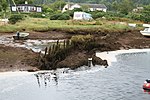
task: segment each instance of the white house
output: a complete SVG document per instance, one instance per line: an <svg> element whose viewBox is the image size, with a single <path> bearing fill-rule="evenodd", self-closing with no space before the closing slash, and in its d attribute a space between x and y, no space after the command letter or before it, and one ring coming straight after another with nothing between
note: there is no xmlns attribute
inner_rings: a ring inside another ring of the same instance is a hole
<svg viewBox="0 0 150 100"><path fill-rule="evenodd" d="M42 7L41 6L37 6L30 4L29 5L26 1L25 4L21 4L13 5L10 6L12 12L19 12L17 11L22 12L27 12L25 13L30 12L42 12Z"/></svg>
<svg viewBox="0 0 150 100"><path fill-rule="evenodd" d="M97 11L95 10L99 11L103 11L106 12L107 11L107 7L103 4L87 4L87 6L88 6L90 11Z"/></svg>
<svg viewBox="0 0 150 100"><path fill-rule="evenodd" d="M62 12L64 12L68 10L72 10L76 8L82 8L82 6L87 6L89 11L97 11L95 10L99 11L103 11L106 12L107 11L107 7L103 4L77 4L69 3L71 4L66 4L62 10Z"/></svg>
<svg viewBox="0 0 150 100"><path fill-rule="evenodd" d="M82 7L78 4L67 4L63 7L62 12L64 12L68 10L72 10L76 8L80 8Z"/></svg>
<svg viewBox="0 0 150 100"><path fill-rule="evenodd" d="M133 12L139 12L143 10L144 8L142 7L138 7L134 9L133 8Z"/></svg>

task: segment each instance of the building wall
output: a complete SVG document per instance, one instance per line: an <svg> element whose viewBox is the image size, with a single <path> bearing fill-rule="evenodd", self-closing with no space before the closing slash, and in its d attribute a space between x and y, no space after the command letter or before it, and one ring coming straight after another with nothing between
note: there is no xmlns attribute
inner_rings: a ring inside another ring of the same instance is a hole
<svg viewBox="0 0 150 100"><path fill-rule="evenodd" d="M42 12L42 11L41 7L36 7L36 12Z"/></svg>
<svg viewBox="0 0 150 100"><path fill-rule="evenodd" d="M67 10L69 9L69 5L67 4L63 7L62 12L68 11Z"/></svg>
<svg viewBox="0 0 150 100"><path fill-rule="evenodd" d="M97 11L102 11L106 12L107 10L108 9L100 8L89 8L90 11L94 11L99 10Z"/></svg>
<svg viewBox="0 0 150 100"><path fill-rule="evenodd" d="M72 10L76 8L81 8L81 6L77 4L75 4L70 7L70 6L71 5L67 4L63 7L62 12L64 12L68 10Z"/></svg>
<svg viewBox="0 0 150 100"><path fill-rule="evenodd" d="M41 7L29 6L20 6L14 7L16 6L12 6L11 8L11 12L12 11L16 12L18 8L19 12L42 12L42 11Z"/></svg>

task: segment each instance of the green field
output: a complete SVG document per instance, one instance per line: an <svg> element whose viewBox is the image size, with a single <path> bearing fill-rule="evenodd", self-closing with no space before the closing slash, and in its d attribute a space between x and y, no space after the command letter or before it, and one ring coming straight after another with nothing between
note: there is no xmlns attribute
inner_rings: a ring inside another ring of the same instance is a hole
<svg viewBox="0 0 150 100"><path fill-rule="evenodd" d="M28 31L37 31L41 32L54 30L70 32L70 31L87 30L85 31L90 30L92 30L103 31L101 32L106 31L113 31L126 30L130 29L127 24L128 23L123 23L110 21L104 20L100 20L94 21L96 20L90 21L82 21L66 20L51 20L44 18L26 18L25 20L18 22L15 24L14 25L12 24L1 25L0 28L0 32L13 32L25 30Z"/></svg>

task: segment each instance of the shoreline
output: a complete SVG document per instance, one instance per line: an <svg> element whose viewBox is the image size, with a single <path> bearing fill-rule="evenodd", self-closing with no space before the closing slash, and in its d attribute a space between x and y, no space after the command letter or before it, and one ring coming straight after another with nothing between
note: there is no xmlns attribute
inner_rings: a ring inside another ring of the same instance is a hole
<svg viewBox="0 0 150 100"><path fill-rule="evenodd" d="M108 63L110 67L112 62L116 62L117 61L115 56L120 54L124 54L137 53L145 53L150 52L150 49L131 49L127 50L118 50L114 51L102 52L97 52L96 55L97 57L101 57L101 59L105 59L109 62ZM24 75L30 75L39 73L48 72L52 72L55 70L41 70L33 72L25 71L10 71L0 72L0 77L4 76L7 77L7 76L10 77ZM66 70L69 70L67 67ZM64 71L62 70L58 69L61 71ZM63 67L62 69L64 69Z"/></svg>
<svg viewBox="0 0 150 100"><path fill-rule="evenodd" d="M138 53L145 53L150 52L150 49L130 49L126 50L118 50L114 51L100 52L96 52L96 56L98 57L102 57L100 58L104 60L105 58L108 62L109 67L110 66L112 62L117 62L117 60L115 56L121 54L125 54Z"/></svg>
<svg viewBox="0 0 150 100"><path fill-rule="evenodd" d="M93 49L88 53L85 53L85 50L78 50L74 51L65 59L59 63L58 69L59 68L67 67L71 64L69 63L74 63L75 65L75 66L71 68L75 68L78 67L85 64L85 61L83 64L82 59L84 59L85 60L88 55L87 54L93 55L96 51L104 52L111 51L119 50L136 49L145 49L150 48L150 38L145 37L140 34L139 31L140 30L133 30L127 32L127 31L119 33L114 33L96 34L92 34L94 37L96 41L96 43L98 43L100 47ZM0 65L1 67L0 69L1 73L3 69L4 73L6 71L11 71L15 69L17 70L27 71L25 70L31 71L35 71L40 70L39 67L38 65L37 67L37 59L36 57L40 55L37 53L32 52L32 51L19 48L8 47L3 45L0 45L0 53L4 55L4 58L0 57ZM50 32L31 32L30 36L38 40L40 36L41 37L40 40L47 39L60 39L71 38L71 36L75 36L73 34L57 32L56 31L52 31ZM14 64L17 64L15 63L11 63L8 61L12 59L13 58L9 57L11 59L7 59L8 54L8 53L13 55L15 58L20 57L19 61L18 63L18 59L17 59L13 61L17 62L18 66L17 67L13 67ZM79 61L73 61L69 58L71 57L72 59L76 58L76 59L80 58L81 55L84 58L77 60ZM0 35L9 34L7 33L0 33ZM101 59L98 64L103 64ZM13 54L16 52L20 53L22 54ZM5 59L6 61L5 65L4 63L3 65ZM81 35L80 33L78 34L74 34L77 35ZM24 56L23 58L19 56ZM27 66L22 66L25 64ZM81 61L82 63L81 65L80 63ZM6 65L3 67L1 66ZM19 69L22 68L24 69ZM11 34L13 34L12 32ZM7 56L5 56L6 54ZM23 60L23 64L22 63ZM78 65L79 63L79 66Z"/></svg>

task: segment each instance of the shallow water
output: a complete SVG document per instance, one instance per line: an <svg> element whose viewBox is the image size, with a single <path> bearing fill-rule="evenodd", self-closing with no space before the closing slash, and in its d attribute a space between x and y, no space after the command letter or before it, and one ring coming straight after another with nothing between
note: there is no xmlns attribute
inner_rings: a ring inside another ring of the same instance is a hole
<svg viewBox="0 0 150 100"><path fill-rule="evenodd" d="M87 67L83 67L73 71L67 69L63 69L55 71L33 73L20 75L13 75L15 76L9 75L0 75L0 100L149 100L150 96L150 94L143 92L142 86L145 79L149 78L150 76L150 66L149 68L150 62L150 52L147 52L143 51L145 52L128 53L120 54L116 56L116 61L118 62L112 62L110 66L106 68L99 66L89 68Z"/></svg>
<svg viewBox="0 0 150 100"><path fill-rule="evenodd" d="M30 49L35 52L40 52L40 50L43 54L45 52L45 48L48 47L52 46L54 43L55 45L58 40L29 40L31 39L20 41L16 41L13 39L13 35L3 35L1 36L0 37L0 44L6 45L7 46L16 47L20 47ZM63 40L59 40L59 43L63 43L65 39L61 39Z"/></svg>

